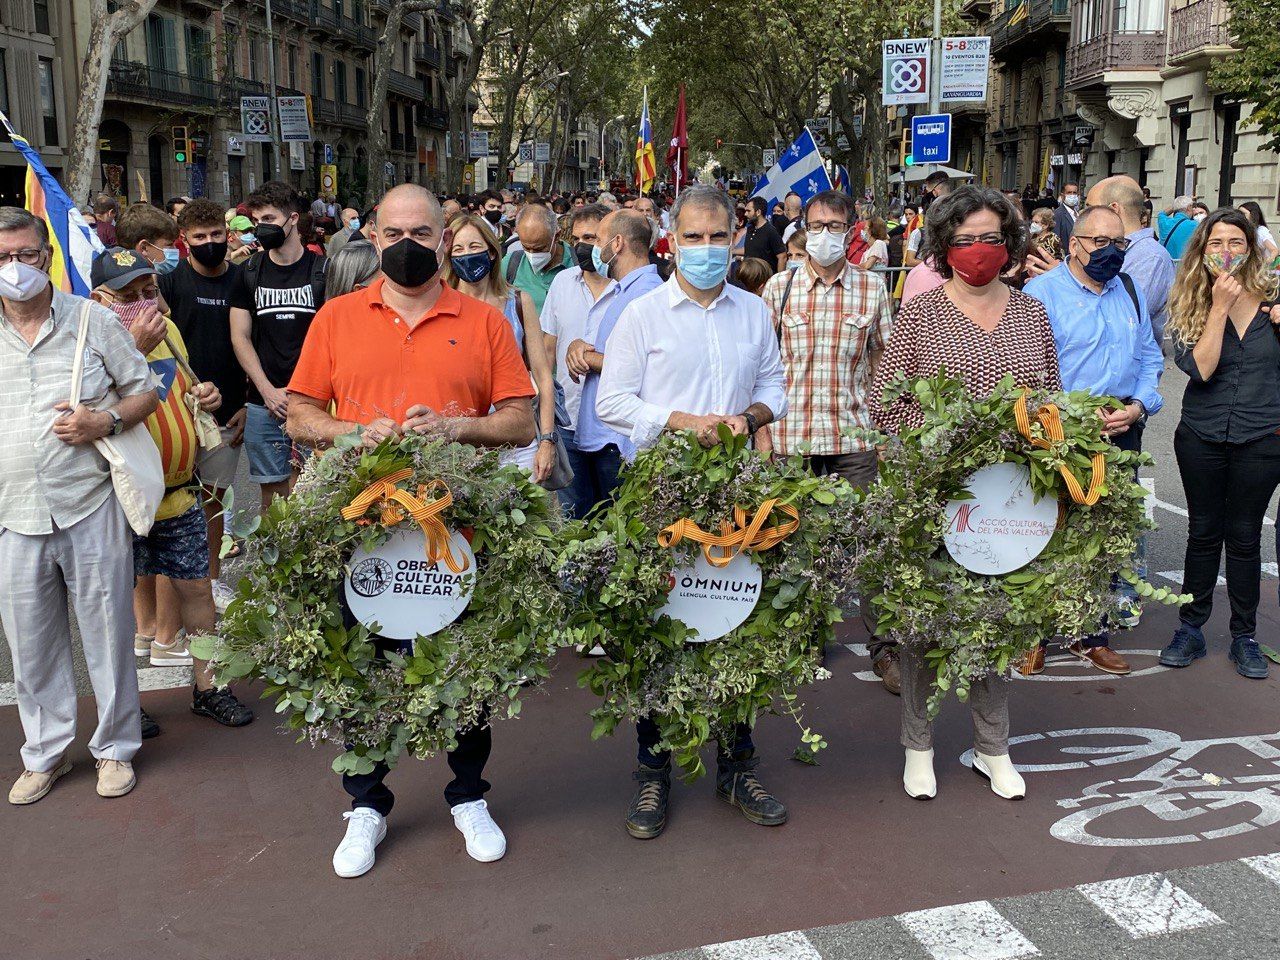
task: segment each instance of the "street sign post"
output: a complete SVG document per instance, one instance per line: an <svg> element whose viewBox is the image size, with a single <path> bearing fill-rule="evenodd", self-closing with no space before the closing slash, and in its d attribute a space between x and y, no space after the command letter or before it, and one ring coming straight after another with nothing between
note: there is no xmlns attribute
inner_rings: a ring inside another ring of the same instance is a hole
<svg viewBox="0 0 1280 960"><path fill-rule="evenodd" d="M248 142L271 142L271 103L269 97L254 97L246 96L241 98L242 129L241 139Z"/></svg>
<svg viewBox="0 0 1280 960"><path fill-rule="evenodd" d="M767 148L762 150L762 167L767 170L773 167L777 162L777 149Z"/></svg>
<svg viewBox="0 0 1280 960"><path fill-rule="evenodd" d="M951 161L951 115L946 113L932 115L921 115L912 117L911 130L912 157L915 164L931 163L936 164L945 164Z"/></svg>
<svg viewBox="0 0 1280 960"><path fill-rule="evenodd" d="M518 154L518 163L522 165L533 162L534 150L532 143L526 142L519 145Z"/></svg>
<svg viewBox="0 0 1280 960"><path fill-rule="evenodd" d="M470 134L470 155L471 159L485 158L489 155L489 131L485 130L475 130L473 129Z"/></svg>
<svg viewBox="0 0 1280 960"><path fill-rule="evenodd" d="M537 142L535 146L534 161L538 163L546 163L550 161L550 142Z"/></svg>
<svg viewBox="0 0 1280 960"><path fill-rule="evenodd" d="M334 164L334 149L332 144L327 143L323 145L323 163L326 165L330 165Z"/></svg>

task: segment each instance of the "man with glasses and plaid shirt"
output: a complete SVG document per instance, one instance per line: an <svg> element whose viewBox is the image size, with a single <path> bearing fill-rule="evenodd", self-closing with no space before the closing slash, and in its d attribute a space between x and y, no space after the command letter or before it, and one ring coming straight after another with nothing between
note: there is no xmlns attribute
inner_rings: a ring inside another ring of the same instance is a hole
<svg viewBox="0 0 1280 960"><path fill-rule="evenodd" d="M772 314L785 370L789 415L772 427L774 449L782 456L802 454L815 474L837 474L859 488L872 483L878 474L877 450L865 441L848 436L855 429L874 429L866 402L877 363L892 332L892 314L886 286L880 276L853 267L844 256L856 215L850 197L833 189L813 196L805 209L806 261L799 269L783 271L769 279L761 294ZM900 683L897 653L892 644L877 637L864 598L863 615L872 636L869 646L875 670L891 693L899 693Z"/></svg>
<svg viewBox="0 0 1280 960"><path fill-rule="evenodd" d="M1140 451L1142 434L1148 416L1159 411L1163 403L1157 387L1164 368L1163 354L1155 338L1146 300L1141 290L1122 269L1129 244L1121 217L1108 206L1093 206L1080 211L1069 238L1068 257L1060 266L1028 281L1023 291L1044 304L1052 325L1063 386L1066 391L1087 390L1095 395L1117 397L1124 405L1104 413L1104 434L1121 449ZM1099 633L1070 642L1068 651L1105 672L1121 675L1131 672L1126 660L1110 648L1105 623ZM1020 668L1028 676L1044 670L1044 646L1028 656Z"/></svg>

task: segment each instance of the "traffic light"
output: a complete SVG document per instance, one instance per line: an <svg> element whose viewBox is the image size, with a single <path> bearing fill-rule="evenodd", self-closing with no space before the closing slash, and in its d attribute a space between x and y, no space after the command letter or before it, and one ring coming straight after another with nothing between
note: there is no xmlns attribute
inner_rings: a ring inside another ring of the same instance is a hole
<svg viewBox="0 0 1280 960"><path fill-rule="evenodd" d="M186 164L191 160L190 143L188 137L188 128L184 126L173 126L172 130L173 146L173 155L175 163Z"/></svg>
<svg viewBox="0 0 1280 960"><path fill-rule="evenodd" d="M904 167L909 167L914 165L914 159L912 153L911 131L909 126L905 126L902 131L900 150L900 165Z"/></svg>

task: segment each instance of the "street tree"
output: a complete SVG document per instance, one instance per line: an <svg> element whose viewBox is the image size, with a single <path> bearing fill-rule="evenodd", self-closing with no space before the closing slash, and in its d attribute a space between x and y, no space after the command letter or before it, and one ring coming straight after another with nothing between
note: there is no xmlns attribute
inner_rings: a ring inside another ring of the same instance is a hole
<svg viewBox="0 0 1280 960"><path fill-rule="evenodd" d="M438 0L393 0L387 11L382 33L378 37L372 63L373 89L366 113L366 128L369 175L374 196L381 195L388 149L388 132L382 123L387 103L387 92L394 54L399 47L400 31L406 15L434 10L438 5Z"/></svg>
<svg viewBox="0 0 1280 960"><path fill-rule="evenodd" d="M1276 28L1280 5L1274 0L1228 0L1230 11L1230 36L1235 52L1214 62L1209 75L1209 85L1215 91L1238 96L1254 105L1247 122L1256 125L1268 139L1264 146L1280 151L1280 32Z"/></svg>
<svg viewBox="0 0 1280 960"><path fill-rule="evenodd" d="M89 9L89 35L84 58L81 64L76 100L77 105L68 156L68 167L63 186L74 202L80 204L88 201L99 154L98 134L105 97L112 51L117 43L142 22L155 6L156 0L120 0L113 12L107 0L87 0Z"/></svg>

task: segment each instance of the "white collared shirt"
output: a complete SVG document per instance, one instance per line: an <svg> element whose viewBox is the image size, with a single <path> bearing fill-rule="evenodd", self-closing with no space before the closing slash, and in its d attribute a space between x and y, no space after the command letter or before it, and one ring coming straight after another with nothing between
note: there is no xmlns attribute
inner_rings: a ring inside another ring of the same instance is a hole
<svg viewBox="0 0 1280 960"><path fill-rule="evenodd" d="M582 268L575 266L558 273L551 282L540 316L540 324L543 332L556 337L555 377L563 390L566 408L572 428L576 430L583 383L573 381L566 364L567 347L577 338L592 342L588 318L594 308L599 306L601 311L616 291L617 284L611 280L598 300L593 295L584 278Z"/></svg>
<svg viewBox="0 0 1280 960"><path fill-rule="evenodd" d="M760 298L728 284L707 309L687 297L675 277L626 307L610 337L600 384L597 412L604 424L628 436L640 449L656 443L673 411L696 415L740 415L756 402L769 407L776 421L786 415L785 376L769 311Z"/></svg>

